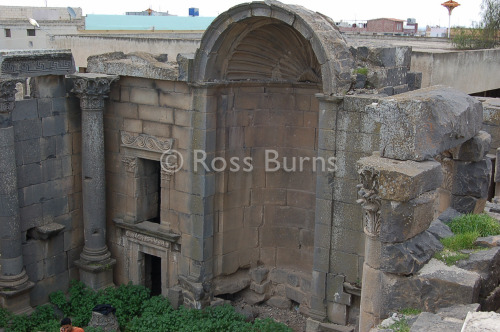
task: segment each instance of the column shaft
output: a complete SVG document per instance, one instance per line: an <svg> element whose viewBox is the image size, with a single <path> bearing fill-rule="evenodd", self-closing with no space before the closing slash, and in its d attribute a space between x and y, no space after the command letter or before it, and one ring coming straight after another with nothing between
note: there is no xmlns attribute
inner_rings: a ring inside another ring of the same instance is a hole
<svg viewBox="0 0 500 332"><path fill-rule="evenodd" d="M0 205L0 305L16 313L23 313L31 311L28 291L35 285L28 281L28 277L24 269L22 250L21 225L20 224L15 151L14 136L14 131L12 123L12 112L15 106L16 80L2 80L0 84Z"/></svg>
<svg viewBox="0 0 500 332"><path fill-rule="evenodd" d="M113 285L113 279L112 268L116 262L111 256L106 243L106 197L103 114L105 105L104 101L110 90L110 83L119 77L115 76L96 74L79 74L71 76L74 80L74 91L80 99L80 104L82 111L82 181L83 215L85 244L79 261L75 262L80 269L80 279L88 286L94 289L100 289Z"/></svg>

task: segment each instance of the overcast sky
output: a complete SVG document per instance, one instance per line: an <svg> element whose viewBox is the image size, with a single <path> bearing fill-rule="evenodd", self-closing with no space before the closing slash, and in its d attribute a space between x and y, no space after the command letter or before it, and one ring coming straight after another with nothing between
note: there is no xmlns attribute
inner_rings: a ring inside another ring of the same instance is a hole
<svg viewBox="0 0 500 332"><path fill-rule="evenodd" d="M281 2L300 5L309 9L323 13L337 21L365 20L375 18L385 17L402 19L415 18L421 27L428 25L435 25L448 26L448 11L440 5L447 0L340 0L290 0ZM123 14L127 11L142 11L149 7L157 11L167 11L172 14L183 16L187 16L189 7L199 8L200 16L216 16L233 6L246 1L230 0L178 0L174 1L166 0L125 0L119 1L89 0L0 0L0 5L33 6L46 6L46 2L49 7L81 7L84 15L89 14ZM472 22L480 21L480 7L482 0L455 0L462 4L453 11L451 18L452 26L458 25L463 26L470 26Z"/></svg>

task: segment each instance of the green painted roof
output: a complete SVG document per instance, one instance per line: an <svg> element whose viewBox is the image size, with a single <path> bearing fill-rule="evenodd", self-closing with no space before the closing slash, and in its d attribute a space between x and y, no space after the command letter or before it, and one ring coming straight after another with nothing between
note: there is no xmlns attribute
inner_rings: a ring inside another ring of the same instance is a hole
<svg viewBox="0 0 500 332"><path fill-rule="evenodd" d="M215 18L216 17L202 17L198 16L194 17L168 16L150 16L128 15L104 15L90 14L86 16L85 22L86 30L151 30L153 26L155 30L206 30Z"/></svg>

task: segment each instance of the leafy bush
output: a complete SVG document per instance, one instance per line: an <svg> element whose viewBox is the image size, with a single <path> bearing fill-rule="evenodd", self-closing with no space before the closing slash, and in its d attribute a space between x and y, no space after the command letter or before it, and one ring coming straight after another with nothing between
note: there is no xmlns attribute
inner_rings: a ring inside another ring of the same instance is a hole
<svg viewBox="0 0 500 332"><path fill-rule="evenodd" d="M44 305L36 308L34 312L30 316L24 315L10 316L12 317L6 326L6 332L19 332L42 331L50 332L53 331L59 331L60 326L59 322L56 318L54 312L54 308L50 305Z"/></svg>
<svg viewBox="0 0 500 332"><path fill-rule="evenodd" d="M0 328L2 328L6 326L8 322L11 318L11 314L5 309L1 307L0 308Z"/></svg>
<svg viewBox="0 0 500 332"><path fill-rule="evenodd" d="M493 48L498 42L495 35L489 32L491 31L480 28L463 28L458 30L458 33L455 34L452 40L452 43L455 48L463 50L466 49L480 49Z"/></svg>
<svg viewBox="0 0 500 332"><path fill-rule="evenodd" d="M60 309L66 316L71 317L74 326L87 326L92 314L93 307L98 304L109 304L116 308L116 315L122 331L131 332L167 331L189 332L193 331L206 332L233 331L268 332L291 332L291 328L270 319L257 320L253 323L246 322L244 316L236 312L232 306L228 305L207 308L203 310L188 309L184 307L174 310L167 300L160 296L150 297L150 291L143 286L125 285L96 292L88 288L82 283L78 281L72 281L67 297L60 291L50 294L51 305L39 306L31 316L22 315L14 316L2 309L0 313L0 327L5 326L5 332L28 332L35 331L58 332L60 324L54 313L54 306ZM89 332L103 332L98 328L88 328L84 329Z"/></svg>

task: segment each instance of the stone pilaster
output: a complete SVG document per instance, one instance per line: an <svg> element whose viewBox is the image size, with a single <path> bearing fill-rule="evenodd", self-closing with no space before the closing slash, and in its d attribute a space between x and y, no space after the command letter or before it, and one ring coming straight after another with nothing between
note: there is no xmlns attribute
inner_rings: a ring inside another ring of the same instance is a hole
<svg viewBox="0 0 500 332"><path fill-rule="evenodd" d="M436 197L436 190L442 182L443 178L440 164L435 161L416 162L412 161L402 161L381 157L375 152L373 156L361 158L358 162L358 166L361 183L358 187L358 203L362 206L364 214L365 254L363 269L359 326L359 331L368 331L395 310L397 305L394 296L398 291L389 285L395 280L401 280L415 273L430 260L435 252L442 249L441 243L427 231L434 215L434 205Z"/></svg>
<svg viewBox="0 0 500 332"><path fill-rule="evenodd" d="M12 113L15 103L16 84L19 80L0 80L0 205L0 305L5 308L15 313L26 313L31 311L29 291L34 285L28 278L24 268L22 252L21 225L20 225L15 152L14 139L14 130L12 124Z"/></svg>
<svg viewBox="0 0 500 332"><path fill-rule="evenodd" d="M82 110L82 186L84 230L85 244L79 260L75 262L80 270L80 279L88 286L94 289L101 289L113 284L113 277L112 268L116 262L111 256L106 243L106 208L104 140L103 116L105 101L110 90L110 83L119 78L116 76L97 74L79 74L74 76L74 87L73 91L80 99L80 106Z"/></svg>

